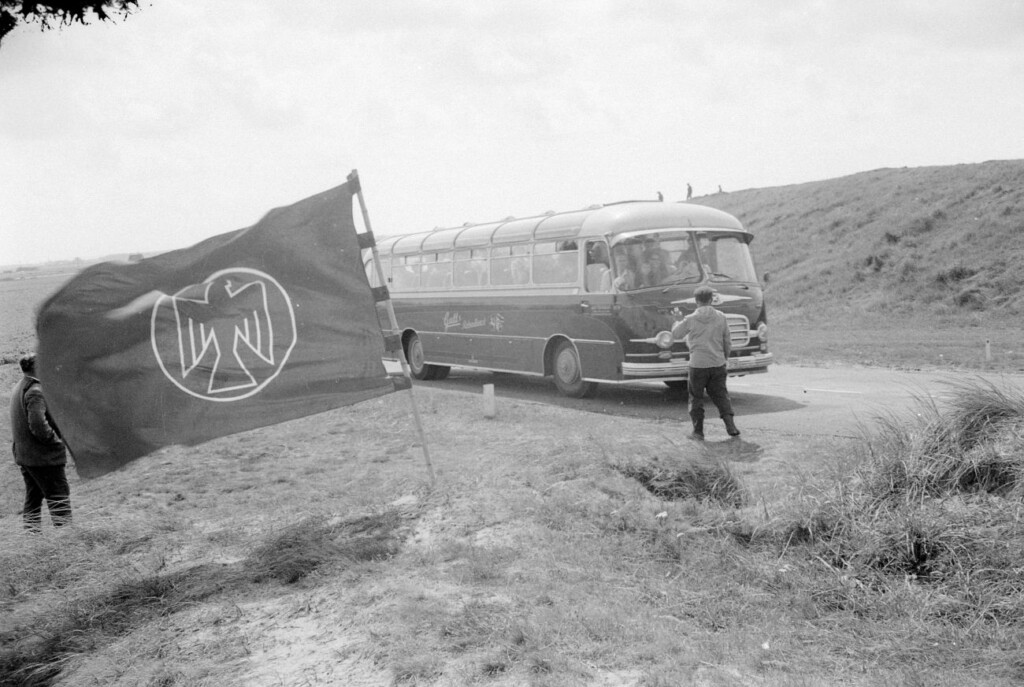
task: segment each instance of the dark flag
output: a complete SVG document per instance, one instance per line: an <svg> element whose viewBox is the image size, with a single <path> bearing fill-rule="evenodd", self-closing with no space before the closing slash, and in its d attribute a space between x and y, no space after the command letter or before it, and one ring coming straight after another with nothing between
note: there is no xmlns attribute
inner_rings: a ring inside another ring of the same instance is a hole
<svg viewBox="0 0 1024 687"><path fill-rule="evenodd" d="M164 445L187 445L336 408L394 391L397 383L386 375L381 359L385 348L373 294L365 274L352 213L356 180L289 206L272 210L255 226L211 238L193 246L133 263L103 263L85 269L42 305L37 316L37 368L48 402L82 476L93 477L112 471Z"/></svg>

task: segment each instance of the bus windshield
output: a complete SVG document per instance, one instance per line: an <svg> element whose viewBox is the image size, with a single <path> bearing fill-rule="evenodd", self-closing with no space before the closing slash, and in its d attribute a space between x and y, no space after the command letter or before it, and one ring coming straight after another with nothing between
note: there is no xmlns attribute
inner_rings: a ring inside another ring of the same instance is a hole
<svg viewBox="0 0 1024 687"><path fill-rule="evenodd" d="M701 281L706 273L708 281L757 281L747 245L741 237L729 232L716 233L704 232L695 235L689 232L658 233L630 236L616 243L612 250L617 289L624 291L674 284L696 283Z"/></svg>
<svg viewBox="0 0 1024 687"><path fill-rule="evenodd" d="M702 257L703 268L712 282L734 281L747 282L756 282L757 278L750 255L747 243L740 237L733 233L699 233L696 237L699 253Z"/></svg>

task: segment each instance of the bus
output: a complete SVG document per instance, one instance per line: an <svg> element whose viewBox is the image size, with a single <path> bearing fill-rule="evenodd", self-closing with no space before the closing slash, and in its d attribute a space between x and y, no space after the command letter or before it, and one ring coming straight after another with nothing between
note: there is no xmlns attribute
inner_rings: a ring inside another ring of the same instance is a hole
<svg viewBox="0 0 1024 687"><path fill-rule="evenodd" d="M378 254L411 374L418 380L444 379L453 366L527 375L550 376L561 393L574 398L590 395L599 383L663 382L670 387L686 387L689 355L685 341L672 340L672 324L696 309L694 290L704 284L716 290L714 305L728 316L732 347L727 370L733 376L767 372L771 362L764 292L748 250L753 237L733 215L698 204L651 201L623 201L579 210L445 228L377 239ZM371 255L364 262L371 285L382 286ZM393 331L389 320L382 316L383 331Z"/></svg>

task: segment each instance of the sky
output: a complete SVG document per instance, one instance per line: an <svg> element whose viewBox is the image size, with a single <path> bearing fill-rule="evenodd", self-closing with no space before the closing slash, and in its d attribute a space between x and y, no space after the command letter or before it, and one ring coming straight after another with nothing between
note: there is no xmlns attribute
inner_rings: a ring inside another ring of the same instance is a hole
<svg viewBox="0 0 1024 687"><path fill-rule="evenodd" d="M573 209L625 199L684 199L688 182L696 195L830 179L879 168L945 165L1024 158L1024 0L775 0L388 0L293 0L275 3L240 0L145 0L130 18L41 32L37 24L21 25L0 44L0 265L169 250L254 224L268 211L342 184L351 170L358 169L373 232L380 236Z"/></svg>

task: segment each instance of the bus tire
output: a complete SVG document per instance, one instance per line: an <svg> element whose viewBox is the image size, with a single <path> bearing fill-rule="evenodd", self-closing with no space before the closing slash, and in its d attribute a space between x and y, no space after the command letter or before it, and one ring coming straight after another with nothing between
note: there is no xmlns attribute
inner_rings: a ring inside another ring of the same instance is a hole
<svg viewBox="0 0 1024 687"><path fill-rule="evenodd" d="M596 387L596 383L585 381L582 376L582 370L578 354L574 346L569 341L562 341L556 347L554 352L552 369L555 383L560 393L568 397L581 398L591 395Z"/></svg>
<svg viewBox="0 0 1024 687"><path fill-rule="evenodd" d="M414 333L409 336L406 346L406 356L412 376L416 379L426 381L436 379L436 370L435 366L424 363L424 354L422 344L417 334Z"/></svg>

